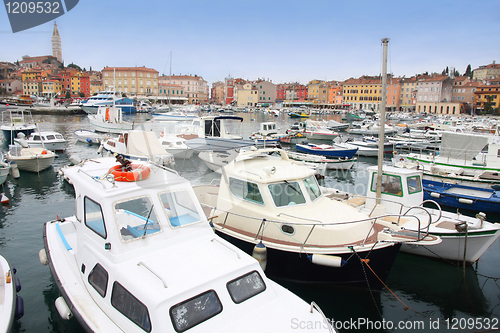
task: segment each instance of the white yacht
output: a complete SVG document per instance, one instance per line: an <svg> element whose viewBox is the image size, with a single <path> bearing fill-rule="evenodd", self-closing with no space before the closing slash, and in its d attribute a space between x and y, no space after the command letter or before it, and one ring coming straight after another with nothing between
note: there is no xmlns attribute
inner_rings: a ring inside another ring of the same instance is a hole
<svg viewBox="0 0 500 333"><path fill-rule="evenodd" d="M315 303L309 304L266 277L258 262L236 247L215 235L208 222L189 182L175 172L155 164L136 162L120 159L120 164L112 158L98 158L84 161L77 165L62 168L61 173L75 188L75 215L44 223L44 247L39 253L41 263L48 264L62 296L54 300L59 313L63 319L75 318L86 331L101 332L290 332L333 332L334 330ZM293 321L301 323L315 323L314 327L307 326L293 327Z"/></svg>
<svg viewBox="0 0 500 333"><path fill-rule="evenodd" d="M117 91L102 91L95 95L90 97L86 100L81 103L81 108L88 114L96 114L99 107L104 105L104 107L109 106L116 105L122 108L123 113L131 113L135 111L134 100L122 97L122 93Z"/></svg>

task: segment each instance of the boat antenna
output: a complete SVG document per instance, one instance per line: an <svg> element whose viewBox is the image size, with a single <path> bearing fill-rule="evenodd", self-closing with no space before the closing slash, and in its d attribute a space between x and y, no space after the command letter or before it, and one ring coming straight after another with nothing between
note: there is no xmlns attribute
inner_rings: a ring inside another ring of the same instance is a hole
<svg viewBox="0 0 500 333"><path fill-rule="evenodd" d="M382 95L380 115L379 143L378 146L378 170L377 175L376 198L376 204L380 204L381 195L382 191L382 169L384 153L385 125L385 114L386 102L387 80L387 51L389 39L387 38L382 38L383 50L382 75Z"/></svg>

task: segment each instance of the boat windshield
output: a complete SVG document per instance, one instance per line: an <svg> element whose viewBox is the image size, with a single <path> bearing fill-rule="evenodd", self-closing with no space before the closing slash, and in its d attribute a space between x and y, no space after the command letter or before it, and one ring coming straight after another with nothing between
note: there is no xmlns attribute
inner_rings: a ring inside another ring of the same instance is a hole
<svg viewBox="0 0 500 333"><path fill-rule="evenodd" d="M194 202L193 198L187 190L181 190L173 192L163 192L158 195L163 206L165 215L167 216L172 227L180 227L201 221L200 215Z"/></svg>
<svg viewBox="0 0 500 333"><path fill-rule="evenodd" d="M267 185L274 202L277 207L290 206L288 205L304 204L306 201L298 182L291 182L285 181L277 183Z"/></svg>
<svg viewBox="0 0 500 333"><path fill-rule="evenodd" d="M315 176L311 176L309 177L304 179L304 185L311 200L312 202L316 199L321 196L321 192Z"/></svg>
<svg viewBox="0 0 500 333"><path fill-rule="evenodd" d="M161 227L158 220L154 207L149 196L142 196L116 202L114 208L116 219L122 240L127 241L148 236L161 231Z"/></svg>

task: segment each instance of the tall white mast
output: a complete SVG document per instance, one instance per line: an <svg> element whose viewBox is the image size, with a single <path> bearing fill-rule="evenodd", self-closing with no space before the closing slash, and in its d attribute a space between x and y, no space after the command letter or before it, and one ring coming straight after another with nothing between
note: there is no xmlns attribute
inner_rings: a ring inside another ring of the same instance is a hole
<svg viewBox="0 0 500 333"><path fill-rule="evenodd" d="M383 55L382 78L382 97L380 115L379 145L378 149L378 162L377 183L376 192L377 204L379 204L381 196L382 188L382 169L384 153L385 126L385 117L387 82L387 50L389 39L387 38L382 38L383 50Z"/></svg>

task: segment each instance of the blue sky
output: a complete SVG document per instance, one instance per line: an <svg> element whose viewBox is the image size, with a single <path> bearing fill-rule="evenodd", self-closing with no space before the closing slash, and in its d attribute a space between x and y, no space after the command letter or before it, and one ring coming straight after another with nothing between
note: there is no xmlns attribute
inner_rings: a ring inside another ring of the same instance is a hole
<svg viewBox="0 0 500 333"><path fill-rule="evenodd" d="M229 76L247 79L268 78L274 83L295 82L306 83L312 79L331 80L342 80L363 75L378 75L381 71L382 53L381 38L390 38L389 48L388 71L397 76L409 76L425 72L440 72L447 67L454 67L462 74L469 64L474 68L500 60L500 0L423 0L417 1L397 0L341 0L269 0L237 1L217 0L147 1L81 0L73 10L56 19L62 41L63 57L66 65L72 62L86 69L102 70L105 66L144 66L155 69L161 74L170 74L170 52L172 52L172 74L196 74L203 77L210 84ZM5 9L0 9L0 61L19 61L24 56L50 55L53 21L22 32L12 33Z"/></svg>

